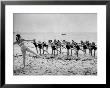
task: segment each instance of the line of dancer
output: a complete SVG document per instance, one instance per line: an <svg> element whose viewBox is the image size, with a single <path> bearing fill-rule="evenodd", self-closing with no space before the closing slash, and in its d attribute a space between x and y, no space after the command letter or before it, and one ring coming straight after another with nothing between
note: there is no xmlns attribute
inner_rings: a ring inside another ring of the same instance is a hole
<svg viewBox="0 0 110 88"><path fill-rule="evenodd" d="M26 51L31 53L35 55L37 57L39 57L43 54L47 54L45 53L49 54L48 49L50 46L51 48L51 54L55 56L56 55L63 53L62 50L65 49L67 50L67 56L71 55L71 56L73 55L73 51L75 51L77 58L79 55L79 51L83 51L85 55L86 53L87 55L87 48L89 51L89 55L94 56L95 58L95 53L97 49L97 47L95 43L96 42L92 42L86 41L85 42L81 40L80 43L78 43L73 40L71 42L65 41L67 40L62 40L62 41L54 39L55 40L48 40L48 42L44 42L38 41L37 43L36 39L30 40L26 40L22 38L20 34L17 34L16 37L16 42L15 40L14 44L18 44L20 46L23 57L23 64L25 68L25 61L26 55ZM25 45L24 41L29 42L31 42L34 46L36 48L36 52L35 52L30 49Z"/></svg>

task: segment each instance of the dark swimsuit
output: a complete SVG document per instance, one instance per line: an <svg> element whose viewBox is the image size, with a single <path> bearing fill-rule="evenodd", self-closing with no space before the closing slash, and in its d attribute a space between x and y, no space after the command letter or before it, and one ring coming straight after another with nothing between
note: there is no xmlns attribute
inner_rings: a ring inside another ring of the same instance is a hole
<svg viewBox="0 0 110 88"><path fill-rule="evenodd" d="M97 50L97 47L94 45L92 45L92 50L95 49L93 50Z"/></svg>
<svg viewBox="0 0 110 88"><path fill-rule="evenodd" d="M38 44L38 46L41 50L42 48L42 44Z"/></svg>
<svg viewBox="0 0 110 88"><path fill-rule="evenodd" d="M56 50L56 48L55 44L52 44L51 48L52 46L52 50Z"/></svg>
<svg viewBox="0 0 110 88"><path fill-rule="evenodd" d="M37 44L35 42L33 43L36 48L37 46Z"/></svg>
<svg viewBox="0 0 110 88"><path fill-rule="evenodd" d="M69 49L70 49L70 45L66 45L66 48Z"/></svg>
<svg viewBox="0 0 110 88"><path fill-rule="evenodd" d="M87 49L87 46L85 45L82 46L84 47L82 48Z"/></svg>
<svg viewBox="0 0 110 88"><path fill-rule="evenodd" d="M80 50L80 48L77 44L76 46L76 49L79 50Z"/></svg>

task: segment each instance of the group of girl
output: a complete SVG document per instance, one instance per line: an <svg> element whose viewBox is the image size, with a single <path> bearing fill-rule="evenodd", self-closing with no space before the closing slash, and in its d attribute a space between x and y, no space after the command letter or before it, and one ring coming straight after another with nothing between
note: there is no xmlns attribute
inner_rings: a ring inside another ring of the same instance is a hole
<svg viewBox="0 0 110 88"><path fill-rule="evenodd" d="M41 54L45 54L43 53L46 52L49 54L48 51L48 47L51 46L52 52L51 54L55 56L55 52L56 50L58 55L58 51L60 53L62 53L62 48L68 49L67 50L67 56L70 55L70 52L69 52L71 49L71 56L72 54L73 49L75 52L76 50L76 54L78 58L79 49L80 51L81 49L84 53L85 55L86 53L87 48L89 50L89 54L92 56L92 51L94 51L94 55L93 56L95 56L95 52L97 49L97 47L95 43L94 42L90 43L89 41L84 42L82 41L79 43L77 43L72 40L72 42L70 42L63 40L64 41L56 40L56 39L52 41L53 40L48 40L48 44L45 42L40 42L39 40L38 44L35 39L31 40L26 40L22 38L20 34L17 34L16 37L16 42L15 40L14 44L18 44L21 48L21 50L23 57L23 64L25 68L26 51L27 52L29 52L33 54L37 57L41 57ZM36 53L30 49L25 45L25 41L29 42L30 41L35 46L37 53ZM46 49L46 50L44 49L45 47ZM44 52L41 52L42 51Z"/></svg>

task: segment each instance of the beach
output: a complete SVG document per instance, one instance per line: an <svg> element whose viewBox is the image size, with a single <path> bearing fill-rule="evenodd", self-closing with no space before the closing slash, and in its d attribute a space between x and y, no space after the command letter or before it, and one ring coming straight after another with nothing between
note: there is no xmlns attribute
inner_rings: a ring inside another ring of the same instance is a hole
<svg viewBox="0 0 110 88"><path fill-rule="evenodd" d="M26 52L26 60L25 64L26 64L25 68L23 68L23 58L20 47L19 45L14 45L13 48L14 48L13 55L13 72L14 70L13 75L97 75L97 51L95 57L90 55L89 56L89 52L87 49L87 54L83 54L85 53L80 50L79 51L79 56L77 57L75 50L73 50L72 55L67 56L67 49L62 48L62 54L58 53L59 54L54 56L50 54L52 53L51 46L49 46L48 50L48 54L47 52L43 52L45 53L40 56L42 57L34 57L36 56L28 52ZM21 34L24 39L28 39L33 40L31 39L36 39L36 41L42 41L40 42L46 41L47 43L49 39L53 39L52 40L56 39L69 41L73 40L78 43L80 43L81 40L85 41L88 40L91 42L97 42L97 34L95 33L66 33L66 35L62 35L58 33L21 33ZM36 53L36 49L32 42L25 42L25 45L30 49ZM14 40L15 42L15 37L16 33L14 33ZM57 54L57 51L56 53Z"/></svg>
<svg viewBox="0 0 110 88"><path fill-rule="evenodd" d="M97 75L97 53L95 57L94 56L90 56L87 51L87 54L83 54L85 53L81 51L79 51L79 56L77 57L74 50L73 49L73 54L67 56L66 51L66 49L62 49L63 54L62 52L60 55L60 52L57 56L57 53L55 56L51 55L51 50L50 46L47 54L45 51L45 53L40 56L42 57L34 57L36 56L32 54L27 52L26 55L26 60L25 64L26 64L25 68L23 68L23 59L22 54L20 50L20 47L17 45L15 45L14 48L14 54L13 58L14 62L13 71L13 75L22 75L20 76L25 75ZM35 47L30 44L32 46L27 48L29 48L34 51L36 52L35 49Z"/></svg>

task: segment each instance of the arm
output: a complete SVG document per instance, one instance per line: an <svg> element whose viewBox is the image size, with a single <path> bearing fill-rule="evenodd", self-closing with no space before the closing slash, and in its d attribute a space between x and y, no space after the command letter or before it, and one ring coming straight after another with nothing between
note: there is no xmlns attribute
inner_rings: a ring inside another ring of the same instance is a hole
<svg viewBox="0 0 110 88"><path fill-rule="evenodd" d="M18 44L16 40L13 44Z"/></svg>
<svg viewBox="0 0 110 88"><path fill-rule="evenodd" d="M34 41L32 40L23 40L26 41Z"/></svg>
<svg viewBox="0 0 110 88"><path fill-rule="evenodd" d="M21 42L26 41L28 42L29 41L34 41L32 40L28 40L22 39L19 41L23 41Z"/></svg>

